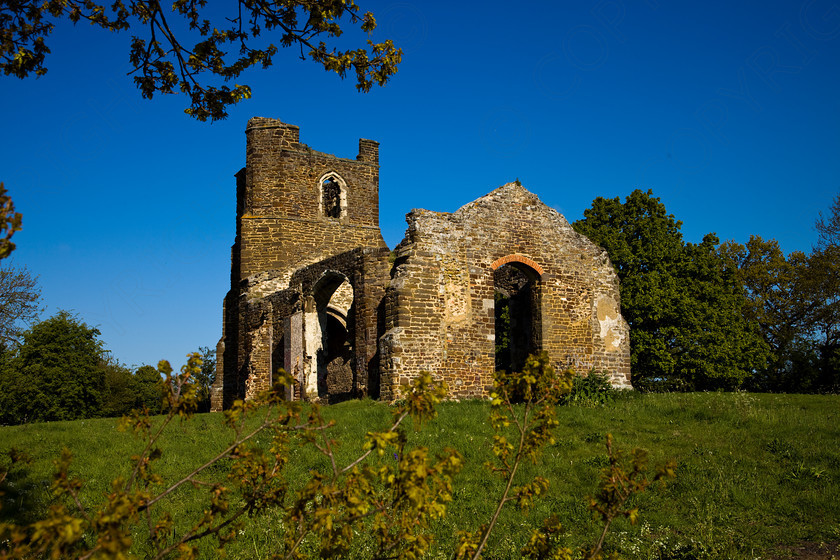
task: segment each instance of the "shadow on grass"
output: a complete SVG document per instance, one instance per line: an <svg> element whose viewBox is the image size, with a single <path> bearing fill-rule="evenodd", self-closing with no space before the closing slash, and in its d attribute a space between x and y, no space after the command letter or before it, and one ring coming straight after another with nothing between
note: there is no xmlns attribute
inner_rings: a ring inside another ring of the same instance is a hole
<svg viewBox="0 0 840 560"><path fill-rule="evenodd" d="M47 512L51 496L50 488L51 484L49 480L39 479L35 477L29 467L29 461L25 455L10 462L9 457L15 454L13 450L3 454L3 459L0 463L0 479L3 473L7 473L5 477L0 484L0 523L9 523L22 525L31 523L44 518Z"/></svg>

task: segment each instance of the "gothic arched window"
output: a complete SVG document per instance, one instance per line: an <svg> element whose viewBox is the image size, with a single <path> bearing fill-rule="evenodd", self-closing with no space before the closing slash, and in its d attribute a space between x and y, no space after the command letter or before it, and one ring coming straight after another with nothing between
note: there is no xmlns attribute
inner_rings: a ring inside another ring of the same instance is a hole
<svg viewBox="0 0 840 560"><path fill-rule="evenodd" d="M322 215L328 218L338 219L346 216L346 184L341 177L334 173L328 173L321 178L320 185L320 208Z"/></svg>
<svg viewBox="0 0 840 560"><path fill-rule="evenodd" d="M328 177L322 184L322 195L324 214L326 217L333 218L339 218L341 215L341 210L340 197L341 191L340 186L334 178Z"/></svg>

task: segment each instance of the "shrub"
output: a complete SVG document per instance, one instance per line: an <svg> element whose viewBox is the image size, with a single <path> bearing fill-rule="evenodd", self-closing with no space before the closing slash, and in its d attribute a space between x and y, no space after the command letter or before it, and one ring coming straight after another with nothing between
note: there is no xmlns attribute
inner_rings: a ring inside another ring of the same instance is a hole
<svg viewBox="0 0 840 560"><path fill-rule="evenodd" d="M591 370L587 375L578 375L573 378L570 392L562 398L561 403L589 407L600 406L612 402L615 398L618 391L611 386L608 373Z"/></svg>

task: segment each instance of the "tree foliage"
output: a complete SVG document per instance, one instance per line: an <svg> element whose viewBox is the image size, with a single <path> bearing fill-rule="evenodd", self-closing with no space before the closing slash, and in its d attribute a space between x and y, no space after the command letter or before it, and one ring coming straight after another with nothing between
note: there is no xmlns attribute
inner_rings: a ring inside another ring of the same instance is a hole
<svg viewBox="0 0 840 560"><path fill-rule="evenodd" d="M598 198L573 227L607 250L620 281L622 312L630 326L632 370L636 387L684 389L730 389L742 386L757 368L763 367L767 357L767 348L754 324L744 317L743 310L747 303L743 287L737 275L737 269L720 251L718 238L710 233L698 244L684 243L680 229L682 225L650 191L634 190L625 200Z"/></svg>
<svg viewBox="0 0 840 560"><path fill-rule="evenodd" d="M157 0L137 0L102 3L86 0L22 0L0 3L0 67L4 74L24 78L32 74L39 76L47 72L46 57L50 52L47 40L57 24L82 22L114 32L130 30L132 34L129 55L133 78L143 97L150 99L156 94L184 93L191 103L185 112L201 121L226 118L228 106L250 97L251 91L248 85L226 85L252 66L270 67L280 47L297 47L301 59L308 58L342 77L351 71L355 74L357 90L368 92L374 84L383 86L396 71L402 54L389 39L376 44L369 38L365 47L343 49L337 46L339 37L350 27L369 34L377 27L373 13L362 11L353 0L241 0L227 4L225 13L208 8L205 0L174 0L169 9Z"/></svg>
<svg viewBox="0 0 840 560"><path fill-rule="evenodd" d="M12 199L7 193L4 184L0 181L0 259L8 257L15 248L15 244L11 240L12 236L22 228L22 217L20 213L16 212ZM0 5L0 14L4 8Z"/></svg>
<svg viewBox="0 0 840 560"><path fill-rule="evenodd" d="M814 328L812 335L819 347L821 367L819 383L821 389L840 393L840 193L833 200L827 217L821 213L816 223L819 240L810 258L810 265L808 269L808 286L815 300L819 302L815 312Z"/></svg>
<svg viewBox="0 0 840 560"><path fill-rule="evenodd" d="M104 377L103 406L100 416L109 417L119 417L130 414L135 410L145 410L153 416L165 412L164 401L164 393L161 383L162 379L160 373L153 367L146 365L139 368L134 373L127 367L107 355L100 362L100 367L103 371Z"/></svg>
<svg viewBox="0 0 840 560"><path fill-rule="evenodd" d="M832 247L840 247L840 193L835 197L826 215L820 212L815 225L818 235L818 240L817 249L826 249Z"/></svg>
<svg viewBox="0 0 840 560"><path fill-rule="evenodd" d="M100 363L103 352L98 329L88 326L66 311L60 311L52 317L35 325L23 334L23 342L13 358L5 363L0 373L0 423L13 424L35 421L68 420L100 416L102 408L105 375Z"/></svg>
<svg viewBox="0 0 840 560"><path fill-rule="evenodd" d="M728 390L744 387L757 370L765 366L770 353L754 322L745 317L743 311L747 301L744 288L738 277L737 268L721 254L718 237L708 233L699 244L687 243L683 249L684 256L678 278L688 293L679 310L682 328L677 342L681 348L680 369L694 388L703 390L724 388Z"/></svg>
<svg viewBox="0 0 840 560"><path fill-rule="evenodd" d="M18 347L5 349L0 356L0 424L18 424L36 421L79 419L97 417L120 417L140 409L153 416L165 412L165 392L160 373L152 366L142 366L134 373L103 349L98 330L83 323L67 312L61 311L54 316L33 326L23 334L23 343Z"/></svg>
<svg viewBox="0 0 840 560"><path fill-rule="evenodd" d="M0 346L0 424L18 424L36 421L67 420L100 417L119 417L140 410L152 416L167 412L166 395L168 391L162 384L161 374L155 367L144 365L133 372L104 349L97 329L87 325L66 311L60 311L51 318L35 324L22 334L22 345L7 347ZM197 411L206 412L209 408L209 391L214 363L203 363L189 381L198 398ZM205 354L212 354L205 347Z"/></svg>
<svg viewBox="0 0 840 560"><path fill-rule="evenodd" d="M0 345L11 348L16 347L20 344L24 327L33 324L41 310L40 303L40 289L37 282L37 277L31 274L26 267L17 268L11 265L0 265Z"/></svg>
<svg viewBox="0 0 840 560"><path fill-rule="evenodd" d="M120 417L130 412L134 406L136 396L136 391L132 373L127 367L112 357L109 353L105 353L99 362L99 366L103 371L103 394L101 415L107 417Z"/></svg>
<svg viewBox="0 0 840 560"><path fill-rule="evenodd" d="M133 383L134 389L136 396L131 410L146 410L151 414L160 414L166 412L167 401L166 396L167 391L165 387L161 387L161 375L159 371L153 367L148 365L143 365L134 372ZM123 413L127 414L130 410Z"/></svg>
<svg viewBox="0 0 840 560"><path fill-rule="evenodd" d="M748 305L745 309L745 316L756 323L772 354L766 368L759 370L750 386L756 390L795 392L840 391L840 235L840 196L834 200L827 216L821 213L816 223L819 241L810 254L798 251L785 255L776 240L766 240L754 235L744 246L733 242L725 244L723 251L737 268L740 281L744 284L748 295Z"/></svg>
<svg viewBox="0 0 840 560"><path fill-rule="evenodd" d="M197 393L199 402L198 407L198 412L210 412L210 389L215 381L216 367L216 352L215 348L207 347L199 347L199 353L202 362L200 370L195 376L194 382L198 385Z"/></svg>
<svg viewBox="0 0 840 560"><path fill-rule="evenodd" d="M803 334L812 322L813 303L804 297L803 272L808 265L808 258L803 252L795 252L785 256L776 240L766 241L757 236L752 236L746 245L730 242L724 244L722 251L737 268L739 277L747 292L747 304L744 309L745 317L757 324L764 340L770 350L770 355L767 365L759 371L751 383L752 388L767 390L794 390L795 386L803 387L801 380L787 379L790 375L799 376L805 374L799 359Z"/></svg>

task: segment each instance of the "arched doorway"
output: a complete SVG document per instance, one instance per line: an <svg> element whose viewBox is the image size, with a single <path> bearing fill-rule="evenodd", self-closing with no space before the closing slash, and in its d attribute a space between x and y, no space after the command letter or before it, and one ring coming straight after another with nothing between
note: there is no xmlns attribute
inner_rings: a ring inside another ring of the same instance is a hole
<svg viewBox="0 0 840 560"><path fill-rule="evenodd" d="M540 351L542 334L541 315L541 289L539 273L528 265L517 261L512 261L496 268L493 275L494 285L495 319L495 370L514 371L521 371L528 356Z"/></svg>
<svg viewBox="0 0 840 560"><path fill-rule="evenodd" d="M330 272L320 279L313 290L316 316L308 322L313 331L310 341L311 374L316 378L308 385L317 390L317 398L331 403L345 400L353 396L355 387L354 346L353 304L354 302L353 289L347 277L340 273Z"/></svg>

